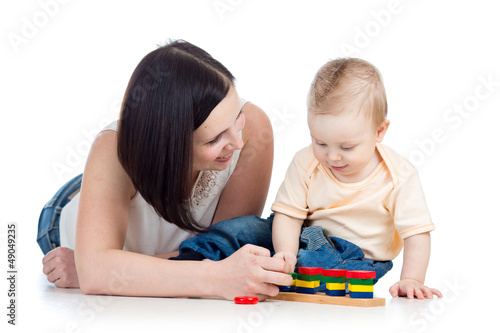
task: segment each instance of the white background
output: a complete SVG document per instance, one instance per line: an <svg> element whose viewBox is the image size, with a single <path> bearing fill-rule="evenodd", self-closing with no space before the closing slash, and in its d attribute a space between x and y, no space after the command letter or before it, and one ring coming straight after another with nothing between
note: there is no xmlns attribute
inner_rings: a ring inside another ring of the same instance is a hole
<svg viewBox="0 0 500 333"><path fill-rule="evenodd" d="M0 88L0 136L1 152L0 193L1 251L5 254L6 224L14 221L18 224L19 289L20 295L19 324L30 322L30 313L23 312L23 304L29 303L29 280L41 276L41 252L35 242L38 214L45 203L65 181L82 171L91 139L105 124L117 118L121 99L131 73L143 56L170 38L184 39L204 49L221 62L236 76L239 94L264 109L272 120L275 132L275 158L272 182L265 210L266 216L294 152L309 143L305 104L308 87L317 69L327 60L348 55L365 59L376 65L383 75L388 97L391 126L384 142L412 161L418 168L436 229L433 233L433 250L426 283L442 290L449 301L438 307L419 308L410 318L399 318L401 324L395 331L419 332L447 327L476 327L492 320L493 309L482 302L495 293L478 278L498 275L496 226L500 221L497 206L500 181L498 166L500 86L499 12L487 1L266 1L262 0L150 1L85 1L27 0L2 2L0 6L1 37ZM387 288L398 279L401 267L401 255L395 262L395 268L376 286L384 298L389 296ZM3 287L0 293L0 304L8 302ZM1 311L2 324L7 320Z"/></svg>

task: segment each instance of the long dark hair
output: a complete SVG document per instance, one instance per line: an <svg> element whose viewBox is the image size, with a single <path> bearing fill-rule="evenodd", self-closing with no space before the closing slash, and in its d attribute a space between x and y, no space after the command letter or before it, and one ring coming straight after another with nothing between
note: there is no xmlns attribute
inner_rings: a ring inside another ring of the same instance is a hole
<svg viewBox="0 0 500 333"><path fill-rule="evenodd" d="M118 158L136 189L161 217L185 230L201 232L202 228L193 217L190 208L193 154L193 131L201 125L214 109L225 97L234 81L233 75L220 63L203 50L185 41L175 40L151 52L143 58L134 71L129 82L122 104L118 130Z"/></svg>

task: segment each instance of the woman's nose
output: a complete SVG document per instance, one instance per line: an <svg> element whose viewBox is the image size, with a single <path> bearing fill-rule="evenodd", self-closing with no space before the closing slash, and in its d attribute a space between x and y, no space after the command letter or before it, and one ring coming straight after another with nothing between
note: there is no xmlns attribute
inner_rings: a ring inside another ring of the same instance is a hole
<svg viewBox="0 0 500 333"><path fill-rule="evenodd" d="M230 144L231 145L233 149L238 150L243 148L243 142L241 134L240 136L240 132L238 129L234 129L231 131L231 135Z"/></svg>
<svg viewBox="0 0 500 333"><path fill-rule="evenodd" d="M245 118L245 114L241 113L234 126L231 132L232 134L232 144L234 148L234 149L238 150L243 148L243 142L241 134L240 134L243 129L245 126L246 119Z"/></svg>

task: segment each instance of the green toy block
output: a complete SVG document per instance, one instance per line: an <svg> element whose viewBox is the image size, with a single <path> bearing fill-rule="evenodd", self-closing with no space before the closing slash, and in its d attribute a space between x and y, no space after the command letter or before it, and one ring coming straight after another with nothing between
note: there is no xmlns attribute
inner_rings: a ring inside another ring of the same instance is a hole
<svg viewBox="0 0 500 333"><path fill-rule="evenodd" d="M354 285L373 285L373 279L361 279L351 278L350 281L351 284Z"/></svg>
<svg viewBox="0 0 500 333"><path fill-rule="evenodd" d="M347 281L346 277L337 277L323 276L321 279L322 282L327 283L343 283L347 282Z"/></svg>
<svg viewBox="0 0 500 333"><path fill-rule="evenodd" d="M310 275L301 274L299 273L297 277L298 280L309 281L320 281L322 278L322 274Z"/></svg>

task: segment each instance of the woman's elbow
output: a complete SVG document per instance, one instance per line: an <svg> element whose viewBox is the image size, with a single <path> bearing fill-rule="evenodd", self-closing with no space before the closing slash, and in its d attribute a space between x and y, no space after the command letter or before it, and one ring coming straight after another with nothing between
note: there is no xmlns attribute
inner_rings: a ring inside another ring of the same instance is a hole
<svg viewBox="0 0 500 333"><path fill-rule="evenodd" d="M86 274L82 274L79 276L79 280L80 290L86 295L94 295L105 294L102 289L102 286L99 285L92 276L87 276Z"/></svg>

